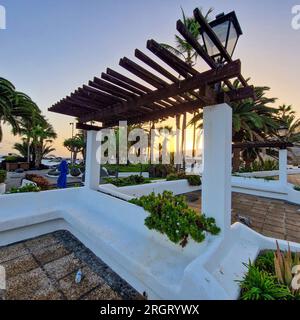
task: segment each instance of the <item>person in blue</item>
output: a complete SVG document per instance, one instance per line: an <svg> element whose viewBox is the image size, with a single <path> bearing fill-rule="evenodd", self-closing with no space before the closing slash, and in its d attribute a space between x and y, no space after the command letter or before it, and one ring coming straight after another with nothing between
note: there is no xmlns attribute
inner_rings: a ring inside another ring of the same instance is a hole
<svg viewBox="0 0 300 320"><path fill-rule="evenodd" d="M60 188L67 188L67 180L68 168L68 164L66 160L62 160L58 168L58 170L60 173L60 174L57 181L57 187Z"/></svg>

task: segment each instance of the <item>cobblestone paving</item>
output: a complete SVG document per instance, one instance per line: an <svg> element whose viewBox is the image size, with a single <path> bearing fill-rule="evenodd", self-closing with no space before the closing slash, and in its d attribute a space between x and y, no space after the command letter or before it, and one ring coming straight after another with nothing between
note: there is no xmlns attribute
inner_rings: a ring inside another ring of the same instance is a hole
<svg viewBox="0 0 300 320"><path fill-rule="evenodd" d="M236 193L233 193L232 200L232 223L236 222L239 215L250 219L252 228L256 231L267 236L276 238L300 243L300 206L289 204L283 201ZM201 194L197 192L188 195L189 205L198 211L201 211Z"/></svg>
<svg viewBox="0 0 300 320"><path fill-rule="evenodd" d="M5 266L7 279L6 288L8 290L0 292L0 299L13 300L75 300L79 299L88 300L126 300L143 299L138 293L81 243L67 231L59 231L54 233L50 234L10 246L0 247L0 265ZM75 283L76 272L81 268L83 275L80 285Z"/></svg>

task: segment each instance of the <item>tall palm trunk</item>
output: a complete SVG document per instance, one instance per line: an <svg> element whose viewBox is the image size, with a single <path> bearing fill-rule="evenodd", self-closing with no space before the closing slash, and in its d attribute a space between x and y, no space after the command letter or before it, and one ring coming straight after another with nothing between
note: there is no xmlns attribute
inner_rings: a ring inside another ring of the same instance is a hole
<svg viewBox="0 0 300 320"><path fill-rule="evenodd" d="M181 152L180 147L179 135L177 133L176 136L176 151L178 155ZM179 130L180 130L180 119L181 115L176 115L176 131ZM176 165L176 169L179 173L181 165L177 163Z"/></svg>
<svg viewBox="0 0 300 320"><path fill-rule="evenodd" d="M185 159L186 153L186 147L185 132L187 124L187 113L185 113L183 114L182 125L182 135L181 146L183 157L183 169L184 173L186 169L186 163Z"/></svg>

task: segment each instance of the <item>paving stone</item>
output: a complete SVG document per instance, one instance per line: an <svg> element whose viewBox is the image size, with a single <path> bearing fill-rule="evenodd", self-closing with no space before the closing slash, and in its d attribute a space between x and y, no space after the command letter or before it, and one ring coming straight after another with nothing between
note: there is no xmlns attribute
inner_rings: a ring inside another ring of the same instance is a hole
<svg viewBox="0 0 300 320"><path fill-rule="evenodd" d="M76 271L83 266L83 264L80 260L75 257L74 253L68 255L49 263L44 265L44 268L50 276L50 277L55 279L58 280L75 271Z"/></svg>
<svg viewBox="0 0 300 320"><path fill-rule="evenodd" d="M46 274L41 268L37 268L27 273L24 273L12 278L7 280L7 289L5 295L5 300L56 300L62 298L61 294L55 289L51 282L48 278Z"/></svg>
<svg viewBox="0 0 300 320"><path fill-rule="evenodd" d="M68 300L76 300L80 298L80 297L94 289L100 285L104 285L104 282L102 278L91 270L88 266L81 269L83 275L82 280L78 285L75 281L77 271L74 272L61 279L59 282L59 286Z"/></svg>
<svg viewBox="0 0 300 320"><path fill-rule="evenodd" d="M6 275L7 279L29 271L38 268L38 264L31 254L28 254L21 256L12 260L2 263L2 266L5 267Z"/></svg>
<svg viewBox="0 0 300 320"><path fill-rule="evenodd" d="M43 236L33 239L29 240L25 242L25 246L29 249L33 249L36 250L41 249L48 246L56 244L59 242L57 238L55 238L52 234L48 234L48 235Z"/></svg>
<svg viewBox="0 0 300 320"><path fill-rule="evenodd" d="M6 261L14 259L21 256L26 255L29 253L28 249L25 247L23 243L19 243L19 244L12 245L5 247L0 247L0 264Z"/></svg>
<svg viewBox="0 0 300 320"><path fill-rule="evenodd" d="M56 260L62 257L70 254L70 251L65 248L62 244L58 243L56 244L45 247L36 249L32 249L31 251L35 258L42 264L46 264L51 261Z"/></svg>

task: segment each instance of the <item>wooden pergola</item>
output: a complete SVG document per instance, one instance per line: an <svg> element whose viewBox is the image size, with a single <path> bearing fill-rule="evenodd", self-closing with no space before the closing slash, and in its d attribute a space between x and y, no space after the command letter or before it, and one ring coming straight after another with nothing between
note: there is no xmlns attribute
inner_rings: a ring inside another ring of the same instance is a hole
<svg viewBox="0 0 300 320"><path fill-rule="evenodd" d="M148 40L147 49L156 57L156 61L148 55L136 48L135 52L136 62L126 57L120 60L119 65L142 81L137 81L109 68L99 77L95 77L87 85L83 85L66 97L49 108L50 111L71 116L78 118L77 129L96 130L117 126L120 120L126 121L130 124L138 124L150 121L161 120L187 112L192 112L201 108L225 102L229 104L239 100L254 97L253 87L248 85L241 73L241 62L237 60L233 61L211 26L202 15L200 11L196 8L194 15L200 26L207 34L213 43L218 49L225 62L222 66L218 65L213 58L209 56L202 46L191 34L180 20L177 23L177 30L207 64L210 69L204 72L199 71L166 49L154 40ZM239 79L241 87L237 89L232 85L232 79ZM224 84L222 92L215 90L215 84ZM88 123L92 121L102 122L102 127L97 127Z"/></svg>

